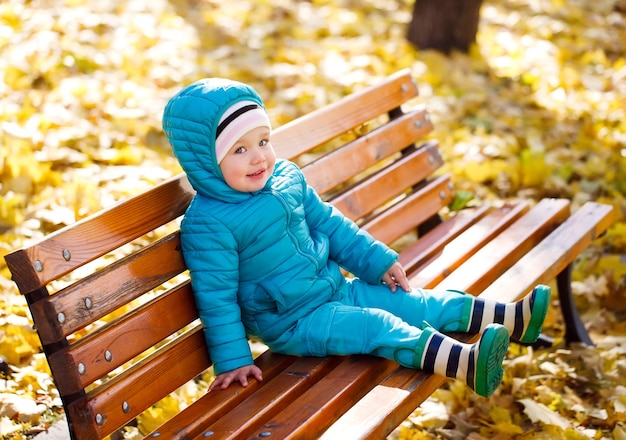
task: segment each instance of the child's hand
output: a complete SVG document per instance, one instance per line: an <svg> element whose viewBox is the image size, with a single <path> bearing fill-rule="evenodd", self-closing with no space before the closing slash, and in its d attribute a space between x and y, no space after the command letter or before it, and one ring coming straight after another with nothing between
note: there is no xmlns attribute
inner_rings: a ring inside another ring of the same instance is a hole
<svg viewBox="0 0 626 440"><path fill-rule="evenodd" d="M405 271L403 267L399 262L395 262L386 272L382 279L392 292L396 292L397 286L400 286L403 290L407 292L412 291Z"/></svg>
<svg viewBox="0 0 626 440"><path fill-rule="evenodd" d="M243 387L248 386L248 377L252 376L259 381L263 381L262 374L262 370L253 364L246 366L227 372L223 373L217 376L210 386L209 391L219 388L223 390L227 389L231 383L238 380Z"/></svg>

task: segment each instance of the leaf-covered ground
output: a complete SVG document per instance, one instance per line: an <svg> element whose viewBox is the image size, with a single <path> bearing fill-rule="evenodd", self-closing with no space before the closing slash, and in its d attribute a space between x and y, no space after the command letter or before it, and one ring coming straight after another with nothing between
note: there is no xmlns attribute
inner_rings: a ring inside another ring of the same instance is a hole
<svg viewBox="0 0 626 440"><path fill-rule="evenodd" d="M160 118L165 101L185 84L205 76L224 76L251 83L265 99L273 122L277 126L407 66L413 72L422 96L416 101L428 104L437 127L434 136L439 140L459 190L472 192L476 199L555 196L571 198L575 208L588 199L615 205L617 223L575 264L575 296L596 347L567 347L562 343L563 325L556 302L545 329L557 339L554 348L536 351L513 347L507 360L504 384L491 399L478 398L456 383L445 385L393 434L404 439L519 438L626 439L626 306L624 300L626 277L626 6L624 0L484 0L477 46L467 55L415 50L404 38L414 2L406 0L249 0L227 1L193 0L4 0L0 8L0 256L179 172L161 131ZM4 440L28 438L58 417L60 404L22 298L17 293L4 262L0 260L0 371L0 434ZM139 420L141 426L150 426L163 412L176 411L199 390L185 389ZM130 430L127 438L136 438L137 430Z"/></svg>

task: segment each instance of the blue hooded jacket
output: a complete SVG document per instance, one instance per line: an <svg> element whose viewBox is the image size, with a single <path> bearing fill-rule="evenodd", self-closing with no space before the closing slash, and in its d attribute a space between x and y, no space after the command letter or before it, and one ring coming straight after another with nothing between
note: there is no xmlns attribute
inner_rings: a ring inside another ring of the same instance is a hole
<svg viewBox="0 0 626 440"><path fill-rule="evenodd" d="M322 304L342 297L348 287L340 267L372 284L380 284L383 274L398 258L397 253L375 240L329 204L323 202L312 188L308 186L300 169L289 161L277 159L274 172L263 189L253 193L235 191L226 184L217 162L215 151L216 130L219 119L228 108L239 101L253 101L264 107L260 97L250 86L226 79L210 78L193 83L171 98L164 110L163 128L176 156L197 193L187 210L181 225L181 242L184 259L190 271L192 287L216 375L252 364L253 360L246 335L262 339L268 346Z"/></svg>

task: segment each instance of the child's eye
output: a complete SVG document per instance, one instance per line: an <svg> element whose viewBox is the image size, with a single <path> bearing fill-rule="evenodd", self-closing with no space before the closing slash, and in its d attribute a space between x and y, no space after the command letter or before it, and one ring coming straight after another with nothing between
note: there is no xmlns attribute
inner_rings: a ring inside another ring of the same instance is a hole
<svg viewBox="0 0 626 440"><path fill-rule="evenodd" d="M264 139L259 142L259 146L265 146L270 142L266 139Z"/></svg>
<svg viewBox="0 0 626 440"><path fill-rule="evenodd" d="M238 148L233 152L236 154L241 154L245 152L246 151L245 146L244 148L243 146Z"/></svg>

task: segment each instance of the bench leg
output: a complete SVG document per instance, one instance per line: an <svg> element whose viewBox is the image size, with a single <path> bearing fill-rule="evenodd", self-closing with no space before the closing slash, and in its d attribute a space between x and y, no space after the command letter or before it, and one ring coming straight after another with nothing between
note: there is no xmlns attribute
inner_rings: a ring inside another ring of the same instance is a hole
<svg viewBox="0 0 626 440"><path fill-rule="evenodd" d="M594 345L581 319L578 311L574 303L573 295L571 285L572 266L570 263L556 278L560 304L565 324L565 340L568 345L572 343L582 343L589 346Z"/></svg>
<svg viewBox="0 0 626 440"><path fill-rule="evenodd" d="M74 431L71 421L66 416L65 422L61 421L54 424L55 428L54 433L49 436L47 432L39 434L36 438L43 440L49 437L53 440L79 440ZM24 295L29 306L32 307L36 303L50 296L47 288L43 287L39 289ZM67 338L53 344L44 345L42 342L42 348L47 360L54 353L69 345ZM64 408L66 411L70 403L85 395L84 391L70 395L60 395ZM32 328L36 329L36 325Z"/></svg>
<svg viewBox="0 0 626 440"><path fill-rule="evenodd" d="M589 346L594 345L581 319L574 302L571 286L572 265L570 264L558 275L556 279L561 311L564 319L565 327L565 341L567 345L574 343L582 343ZM536 342L529 344L520 344L531 346L536 349L546 348L551 347L554 343L554 338L549 337L545 334L541 334Z"/></svg>

